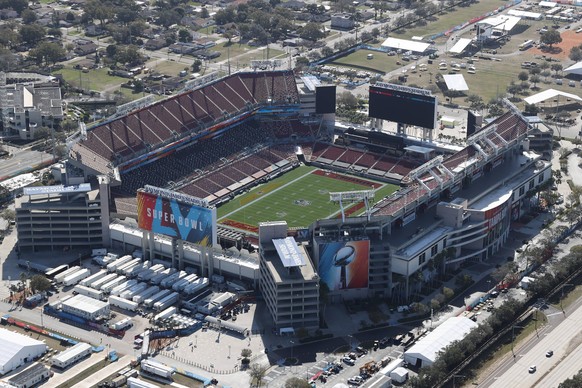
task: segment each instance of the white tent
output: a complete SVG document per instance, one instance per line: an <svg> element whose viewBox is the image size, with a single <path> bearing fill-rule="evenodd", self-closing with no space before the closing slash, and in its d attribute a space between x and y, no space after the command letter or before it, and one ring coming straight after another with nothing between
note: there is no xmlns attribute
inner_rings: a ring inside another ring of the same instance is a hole
<svg viewBox="0 0 582 388"><path fill-rule="evenodd" d="M387 47L392 49L406 51L411 51L415 53L425 53L432 44L419 41L407 40L389 37L382 44L383 47Z"/></svg>
<svg viewBox="0 0 582 388"><path fill-rule="evenodd" d="M420 340L413 346L409 350L404 353L404 360L412 365L423 366L431 365L436 360L438 352L455 341L463 339L472 329L477 327L478 325L470 319L465 317L451 317L426 336Z"/></svg>
<svg viewBox="0 0 582 388"><path fill-rule="evenodd" d="M521 18L515 16L497 15L498 16L491 17L477 22L477 24L490 26L494 30L499 31L503 31L504 33L508 33L517 25Z"/></svg>
<svg viewBox="0 0 582 388"><path fill-rule="evenodd" d="M540 102L560 96L579 101L582 101L582 98L574 94L564 92L553 89L549 89L528 97L523 100L529 104L536 104Z"/></svg>
<svg viewBox="0 0 582 388"><path fill-rule="evenodd" d="M582 60L581 62L577 62L577 63L565 69L564 72L570 74L578 75L582 75Z"/></svg>
<svg viewBox="0 0 582 388"><path fill-rule="evenodd" d="M4 329L0 329L0 349L2 350L0 353L0 375L3 375L15 369L28 362L30 362L37 358L46 352L48 348L46 344L42 342L18 333Z"/></svg>
<svg viewBox="0 0 582 388"><path fill-rule="evenodd" d="M541 1L537 4L541 7L550 8L556 7L558 4L552 1Z"/></svg>
<svg viewBox="0 0 582 388"><path fill-rule="evenodd" d="M459 54L463 52L471 42L472 40L473 39L463 38L459 38L455 45L448 51L455 54Z"/></svg>
<svg viewBox="0 0 582 388"><path fill-rule="evenodd" d="M448 90L457 91L465 91L469 90L469 88L462 74L449 74L447 75L443 75L446 85Z"/></svg>

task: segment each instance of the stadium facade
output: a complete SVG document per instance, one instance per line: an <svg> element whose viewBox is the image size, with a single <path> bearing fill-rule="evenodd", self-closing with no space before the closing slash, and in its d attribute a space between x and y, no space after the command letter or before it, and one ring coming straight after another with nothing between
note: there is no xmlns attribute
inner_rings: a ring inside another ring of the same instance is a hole
<svg viewBox="0 0 582 388"><path fill-rule="evenodd" d="M302 236L305 268L299 270L305 284L310 267L322 288L327 286L332 303L346 298L389 297L406 302L419 281L428 279L437 270L453 269L467 261L483 261L496 253L506 240L512 223L529 210L532 193L552 178L551 165L529 148L528 136L533 128L509 102L507 112L469 137L464 148L453 148L404 136L351 128L336 133L335 140L325 124L331 116L314 114L313 107L313 90L295 79L292 71L266 71L234 74L90 128L71 149L69 162L84 169L88 181L95 182L98 176L106 176L110 183L110 245L126 250L141 249L147 258L164 258L172 261L176 267L193 266L206 275L217 273L243 280L267 293L277 289L276 275L280 266L268 267L274 260L272 244L262 238L257 227L259 254L253 253L249 243L241 250L226 249L225 241L239 241L245 233L234 225L217 227L218 245L197 244L177 237L167 228L161 233L141 228L130 218L138 218L137 190L148 184L200 199L209 210L259 184L264 183L302 163L401 185L400 190L374 203L366 214L316 220ZM307 324L305 312L313 306L308 302L292 314L298 318L284 319L277 314L278 292L273 292L270 310L277 326L299 327Z"/></svg>

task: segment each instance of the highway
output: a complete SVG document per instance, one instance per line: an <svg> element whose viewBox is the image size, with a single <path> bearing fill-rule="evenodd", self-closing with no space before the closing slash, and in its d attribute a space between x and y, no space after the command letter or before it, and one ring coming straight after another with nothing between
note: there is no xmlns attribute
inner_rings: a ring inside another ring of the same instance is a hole
<svg viewBox="0 0 582 388"><path fill-rule="evenodd" d="M504 388L509 387L556 387L562 381L576 374L582 366L581 358L582 352L582 297L565 310L565 314L558 310L554 309L548 314L549 324L538 330L539 337L534 334L524 343L515 347L515 359L510 352L493 371L483 381L479 382L478 387ZM537 369L534 373L529 373L528 368L535 365ZM546 358L546 352L550 350L554 352L553 356Z"/></svg>

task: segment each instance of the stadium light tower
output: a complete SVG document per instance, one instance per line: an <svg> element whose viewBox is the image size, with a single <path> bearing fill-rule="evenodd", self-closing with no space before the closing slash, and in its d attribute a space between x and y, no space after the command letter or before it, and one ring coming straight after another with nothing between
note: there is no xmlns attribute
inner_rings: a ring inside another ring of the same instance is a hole
<svg viewBox="0 0 582 388"><path fill-rule="evenodd" d="M375 190L362 190L360 191L334 192L330 192L330 201L339 203L341 211L342 217L342 222L345 222L345 209L344 205L347 203L361 202L362 201L364 202L366 209L366 214L369 222L371 214L371 211L369 202L374 199Z"/></svg>

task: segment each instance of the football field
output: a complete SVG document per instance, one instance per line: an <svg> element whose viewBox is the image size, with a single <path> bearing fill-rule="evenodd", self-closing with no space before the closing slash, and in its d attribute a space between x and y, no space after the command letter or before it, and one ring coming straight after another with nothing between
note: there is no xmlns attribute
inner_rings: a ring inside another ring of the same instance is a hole
<svg viewBox="0 0 582 388"><path fill-rule="evenodd" d="M259 222L286 220L289 227L301 228L309 226L314 220L341 216L339 204L329 202L329 192L367 190L376 189L375 199L378 200L395 191L398 186L353 176L321 170L313 167L301 166L271 181L261 185L218 208L218 222L235 227L256 231ZM361 204L353 204L348 207L357 215L364 210Z"/></svg>

